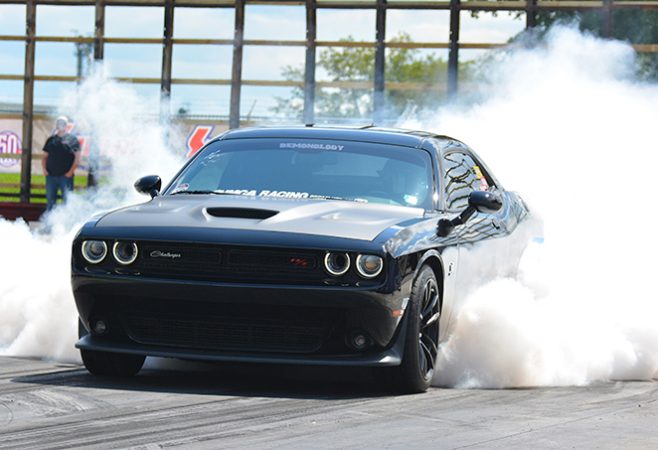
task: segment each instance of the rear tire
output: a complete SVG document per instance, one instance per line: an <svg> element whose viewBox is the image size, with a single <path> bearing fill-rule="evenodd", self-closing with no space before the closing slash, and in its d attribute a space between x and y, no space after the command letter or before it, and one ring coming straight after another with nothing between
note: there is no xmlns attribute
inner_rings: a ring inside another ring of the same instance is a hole
<svg viewBox="0 0 658 450"><path fill-rule="evenodd" d="M80 354L85 367L92 375L101 376L128 377L136 375L141 369L145 360L145 356L137 355L103 352L91 350L80 349ZM81 321L79 321L78 333L80 338L89 333L83 326Z"/></svg>
<svg viewBox="0 0 658 450"><path fill-rule="evenodd" d="M435 274L429 266L423 266L414 282L405 317L407 321L403 359L400 366L388 368L390 387L396 391L404 393L414 393L425 392L430 386L433 375L438 354L439 332L439 322L441 307L440 294Z"/></svg>

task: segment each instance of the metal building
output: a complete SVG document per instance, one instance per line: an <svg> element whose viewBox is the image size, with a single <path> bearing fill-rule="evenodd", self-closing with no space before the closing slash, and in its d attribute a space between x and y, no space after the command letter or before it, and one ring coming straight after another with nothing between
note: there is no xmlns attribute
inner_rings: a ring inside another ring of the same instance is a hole
<svg viewBox="0 0 658 450"><path fill-rule="evenodd" d="M648 0L432 0L106 0L0 0L0 4L23 4L26 11L24 35L0 35L0 41L25 42L24 74L0 74L0 80L23 81L22 112L18 118L16 114L0 112L0 118L11 117L22 120L22 139L20 193L2 192L8 186L0 186L0 197L16 196L24 206L33 199L31 173L34 144L33 140L35 119L38 114L34 108L34 81L75 82L81 79L80 69L77 76L47 75L35 75L35 47L38 42L66 42L76 44L80 52L84 44L93 46L93 59L103 61L105 44L153 44L162 46L162 64L160 77L119 77L120 81L142 84L159 84L161 95L166 105L174 85L230 86L230 103L226 126L232 128L239 127L245 119L245 112L241 110L241 97L244 86L297 87L303 90L303 121L310 124L315 121L314 105L317 90L321 88L359 88L372 90L373 120L378 122L386 105L385 90L427 89L426 85L402 81L387 81L385 69L386 48L443 49L448 51L447 85L442 87L450 98L458 94L459 49L486 49L500 46L502 43L460 43L460 13L475 11L515 12L525 17L525 28L536 27L538 14L550 11L597 11L600 17L601 36L611 36L613 31L613 12L617 10L634 10L639 12L658 9L658 1ZM286 40L244 39L245 11L248 5L288 6L294 5L305 9L305 40ZM278 46L303 47L305 51L303 80L278 80L244 79L243 74L243 61L244 49L251 46ZM449 13L449 34L443 42L394 42L386 39L387 15L392 10L441 10ZM358 47L375 49L373 82L348 80L320 81L316 79L317 50L324 47ZM172 76L172 55L174 47L187 45L226 46L232 49L231 78L176 78ZM105 9L112 6L146 6L164 8L162 38L110 37L105 36ZM220 8L234 10L233 39L195 39L174 37L176 8ZM323 41L317 39L317 12L323 9L345 10L350 9L371 10L376 13L372 41ZM35 26L39 5L79 5L92 6L95 12L94 35L90 37L37 35ZM633 45L638 52L658 53L658 44L645 43ZM170 110L164 107L165 115ZM93 173L89 180L93 183Z"/></svg>

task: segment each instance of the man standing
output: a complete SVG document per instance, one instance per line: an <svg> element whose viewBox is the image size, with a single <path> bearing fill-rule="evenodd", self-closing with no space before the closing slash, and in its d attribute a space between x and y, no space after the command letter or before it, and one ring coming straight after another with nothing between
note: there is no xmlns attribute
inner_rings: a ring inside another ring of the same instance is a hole
<svg viewBox="0 0 658 450"><path fill-rule="evenodd" d="M42 161L43 172L46 177L46 185L47 211L51 210L55 205L57 201L58 192L61 191L63 201L66 202L68 193L73 189L73 177L80 160L80 146L76 137L67 132L68 119L63 116L57 118L56 123L56 130L54 134L48 138L43 148L44 154Z"/></svg>

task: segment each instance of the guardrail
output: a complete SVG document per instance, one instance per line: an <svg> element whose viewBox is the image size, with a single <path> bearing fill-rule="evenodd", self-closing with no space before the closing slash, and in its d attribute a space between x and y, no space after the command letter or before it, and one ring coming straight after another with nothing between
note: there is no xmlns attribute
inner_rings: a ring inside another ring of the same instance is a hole
<svg viewBox="0 0 658 450"><path fill-rule="evenodd" d="M15 220L18 218L22 218L27 221L37 221L45 211L45 204L36 204L16 203L0 202L0 217L11 220Z"/></svg>

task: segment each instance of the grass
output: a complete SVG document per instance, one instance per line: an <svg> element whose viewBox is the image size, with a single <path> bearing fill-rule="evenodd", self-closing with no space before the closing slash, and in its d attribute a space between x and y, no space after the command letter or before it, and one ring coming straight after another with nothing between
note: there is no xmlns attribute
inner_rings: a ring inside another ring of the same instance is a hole
<svg viewBox="0 0 658 450"><path fill-rule="evenodd" d="M11 193L20 194L20 173L0 173L0 185L5 184L12 184L16 186L12 187L0 187L0 202L19 202L19 197L4 196L1 194ZM44 187L40 188L32 187L31 192L33 194L39 194L45 196L45 176L40 174L36 174L32 173L31 185L43 185ZM75 175L74 182L74 186L86 186L87 182L87 175ZM31 202L36 203L46 203L46 198L31 197Z"/></svg>

